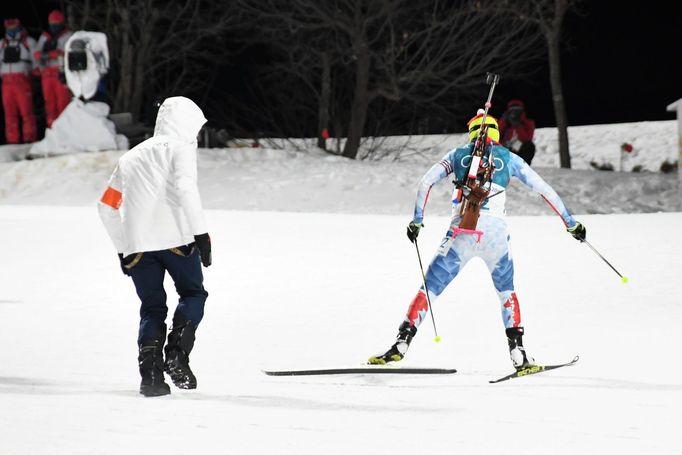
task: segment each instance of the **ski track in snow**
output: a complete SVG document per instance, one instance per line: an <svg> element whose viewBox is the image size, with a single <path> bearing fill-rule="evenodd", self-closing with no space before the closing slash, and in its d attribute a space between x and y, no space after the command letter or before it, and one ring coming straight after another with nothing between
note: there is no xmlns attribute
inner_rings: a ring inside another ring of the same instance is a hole
<svg viewBox="0 0 682 455"><path fill-rule="evenodd" d="M209 299L191 362L200 382L197 391L172 390L171 396L148 400L139 396L136 360L137 299L131 281L120 274L114 253L93 207L0 206L0 218L6 243L0 275L5 277L0 309L4 323L0 336L4 349L0 388L2 404L0 454L140 454L150 452L331 454L417 452L503 453L527 438L523 453L680 453L675 435L682 390L676 347L682 343L677 285L680 245L631 234L657 226L659 238L675 238L682 227L682 214L584 215L591 242L632 281L625 286L593 253L567 235L557 217L509 217L517 271L516 281L527 331L526 346L539 361L555 363L582 356L575 366L494 385L486 382L511 370L496 298L482 263L472 261L433 307L443 342L434 344L431 322L426 320L404 361L405 365L456 367L458 374L439 377L364 376L292 378L266 377L261 369L357 365L389 345L420 280L413 247L404 237L404 216L269 212L207 211L214 247L214 265L205 271ZM419 240L425 255L432 254L449 220L433 215ZM172 305L172 283L166 283Z"/></svg>

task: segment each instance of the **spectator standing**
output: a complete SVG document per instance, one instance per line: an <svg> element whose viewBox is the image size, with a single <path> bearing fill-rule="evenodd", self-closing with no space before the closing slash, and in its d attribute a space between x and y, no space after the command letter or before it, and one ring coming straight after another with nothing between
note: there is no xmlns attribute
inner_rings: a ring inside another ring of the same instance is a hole
<svg viewBox="0 0 682 455"><path fill-rule="evenodd" d="M138 341L139 351L138 360L141 379L140 393L146 396L158 396L170 394L170 389L163 378L166 371L176 386L183 389L197 388L197 380L189 365L189 355L194 346L196 330L204 315L204 306L208 295L203 286L202 264L206 267L211 265L211 245L202 209L197 183L197 135L206 120L200 108L186 97L171 97L164 101L158 112L154 135L121 156L99 205L100 216L117 250L123 273L131 277L141 301ZM180 298L172 319L173 325L166 342L167 295L164 289L164 279L166 272L171 276Z"/></svg>
<svg viewBox="0 0 682 455"><path fill-rule="evenodd" d="M31 78L31 74L34 68L33 54L36 44L35 40L30 37L17 18L8 18L4 20L5 35L0 42L0 76L2 84L2 101L5 119L5 127L6 143L11 144L17 144L22 142L22 135L25 143L36 142L37 136L36 121L34 111Z"/></svg>
<svg viewBox="0 0 682 455"><path fill-rule="evenodd" d="M64 14L58 10L53 10L48 16L48 31L43 32L38 41L34 56L35 60L39 62L46 117L47 126L51 127L52 123L61 113L69 103L71 99L71 94L66 84L64 73L65 46L72 33L66 26Z"/></svg>
<svg viewBox="0 0 682 455"><path fill-rule="evenodd" d="M522 158L526 163L530 165L535 153L535 145L533 141L535 126L535 122L526 116L524 103L520 100L516 99L512 99L507 103L507 108L499 122L500 134L500 144L504 146Z"/></svg>

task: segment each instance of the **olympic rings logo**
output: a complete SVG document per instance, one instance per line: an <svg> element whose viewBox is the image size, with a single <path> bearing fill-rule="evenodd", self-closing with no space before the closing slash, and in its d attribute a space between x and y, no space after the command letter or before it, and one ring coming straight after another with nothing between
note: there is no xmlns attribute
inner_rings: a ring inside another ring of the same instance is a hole
<svg viewBox="0 0 682 455"><path fill-rule="evenodd" d="M502 170L505 168L505 164L503 160L498 157L493 157L494 167L493 172L497 172ZM468 168L471 162L472 156L468 155L463 157L460 161L460 165L464 168ZM481 161L481 166L485 168L488 164L487 160L483 161Z"/></svg>

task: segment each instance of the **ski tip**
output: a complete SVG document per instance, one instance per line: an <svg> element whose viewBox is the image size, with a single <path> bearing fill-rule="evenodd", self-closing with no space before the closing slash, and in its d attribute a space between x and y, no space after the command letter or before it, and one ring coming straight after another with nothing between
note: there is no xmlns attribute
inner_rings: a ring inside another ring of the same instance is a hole
<svg viewBox="0 0 682 455"><path fill-rule="evenodd" d="M502 382L513 378L517 378L525 376L532 375L546 371L548 371L563 367L570 366L576 363L579 359L579 355L576 355L571 361L563 364L551 365L535 365L522 369L503 377L497 379L489 380L489 383L493 384Z"/></svg>
<svg viewBox="0 0 682 455"><path fill-rule="evenodd" d="M261 370L265 375L272 376L285 376L287 375L286 372L275 371L265 370Z"/></svg>

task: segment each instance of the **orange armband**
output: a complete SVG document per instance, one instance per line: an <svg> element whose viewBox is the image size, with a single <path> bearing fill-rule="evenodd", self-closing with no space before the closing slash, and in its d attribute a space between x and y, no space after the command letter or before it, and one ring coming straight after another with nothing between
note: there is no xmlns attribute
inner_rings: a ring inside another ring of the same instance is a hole
<svg viewBox="0 0 682 455"><path fill-rule="evenodd" d="M121 204L122 200L122 193L119 191L109 186L104 193L100 201L104 204L109 206L114 209L118 210Z"/></svg>

